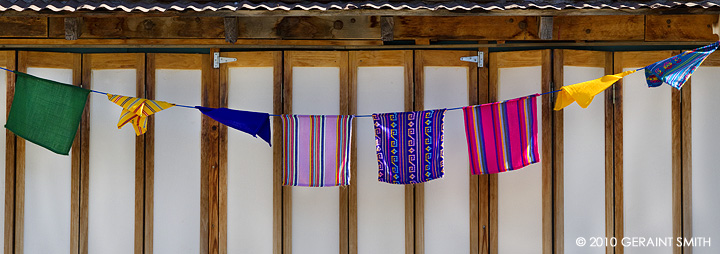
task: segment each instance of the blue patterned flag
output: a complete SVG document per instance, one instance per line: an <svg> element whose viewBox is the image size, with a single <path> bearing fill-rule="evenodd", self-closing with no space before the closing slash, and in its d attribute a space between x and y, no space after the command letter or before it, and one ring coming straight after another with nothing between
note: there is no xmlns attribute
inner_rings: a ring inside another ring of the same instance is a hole
<svg viewBox="0 0 720 254"><path fill-rule="evenodd" d="M439 110L373 114L375 129L376 150L379 169L378 180L382 182L397 184L410 184L426 182L435 179L442 178L444 174L443 155L443 136L445 109Z"/></svg>
<svg viewBox="0 0 720 254"><path fill-rule="evenodd" d="M720 42L715 42L715 43L680 54L652 64L643 68L645 69L646 79L649 87L655 87L659 86L664 82L678 89L680 89L687 80L701 63L712 53L717 49Z"/></svg>

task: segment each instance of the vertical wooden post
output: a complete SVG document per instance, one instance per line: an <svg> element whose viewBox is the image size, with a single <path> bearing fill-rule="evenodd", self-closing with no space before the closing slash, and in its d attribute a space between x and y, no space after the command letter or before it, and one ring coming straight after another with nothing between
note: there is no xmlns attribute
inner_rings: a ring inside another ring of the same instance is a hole
<svg viewBox="0 0 720 254"><path fill-rule="evenodd" d="M82 32L81 30L82 18L80 17L66 17L64 19L65 39L68 40L76 40L80 37Z"/></svg>

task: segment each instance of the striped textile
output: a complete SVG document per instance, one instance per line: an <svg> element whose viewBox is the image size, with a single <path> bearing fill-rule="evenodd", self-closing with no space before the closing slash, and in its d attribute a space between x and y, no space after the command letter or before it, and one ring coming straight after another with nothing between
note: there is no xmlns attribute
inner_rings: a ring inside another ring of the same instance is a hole
<svg viewBox="0 0 720 254"><path fill-rule="evenodd" d="M175 104L165 102L125 96L107 94L109 100L123 108L117 127L119 129L127 123L131 123L137 136L144 134L147 130L147 117L162 110L175 106Z"/></svg>
<svg viewBox="0 0 720 254"><path fill-rule="evenodd" d="M350 159L352 128L352 121L355 116L316 116L282 115L283 135L283 185L290 186L324 187L350 185Z"/></svg>
<svg viewBox="0 0 720 254"><path fill-rule="evenodd" d="M382 182L397 184L409 184L420 183L444 177L444 167L443 141L445 109L423 111L373 114L378 165L379 169L378 180Z"/></svg>
<svg viewBox="0 0 720 254"><path fill-rule="evenodd" d="M664 82L680 90L682 86L692 74L702 63L707 57L717 49L720 44L720 42L715 42L715 43L708 45L689 51L684 52L680 54L652 64L644 68L645 69L646 79L649 87L655 87L659 86Z"/></svg>
<svg viewBox="0 0 720 254"><path fill-rule="evenodd" d="M539 161L537 137L537 94L529 96L506 101L474 106L469 106L463 108L468 149L472 174L491 174L515 170Z"/></svg>

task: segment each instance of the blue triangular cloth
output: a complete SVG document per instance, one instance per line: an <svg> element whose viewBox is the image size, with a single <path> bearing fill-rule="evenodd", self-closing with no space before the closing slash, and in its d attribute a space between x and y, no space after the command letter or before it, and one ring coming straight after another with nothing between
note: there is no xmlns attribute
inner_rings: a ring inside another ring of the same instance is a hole
<svg viewBox="0 0 720 254"><path fill-rule="evenodd" d="M247 111L234 110L226 108L211 108L196 106L196 108L209 117L227 126L260 138L264 140L271 146L270 118L268 113L253 112Z"/></svg>
<svg viewBox="0 0 720 254"><path fill-rule="evenodd" d="M712 53L718 48L720 42L715 42L715 43L698 48L690 51L684 52L680 54L652 64L643 68L645 69L646 79L649 87L655 87L659 86L664 82L673 87L681 89L682 85L686 82L701 63Z"/></svg>

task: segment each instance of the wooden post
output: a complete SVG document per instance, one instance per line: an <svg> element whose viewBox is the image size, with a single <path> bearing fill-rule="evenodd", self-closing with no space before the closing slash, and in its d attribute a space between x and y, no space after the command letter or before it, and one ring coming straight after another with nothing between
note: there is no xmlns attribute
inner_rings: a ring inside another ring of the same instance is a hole
<svg viewBox="0 0 720 254"><path fill-rule="evenodd" d="M224 20L224 28L225 40L230 43L233 44L237 41L239 32L238 29L238 18L236 17L225 17Z"/></svg>
<svg viewBox="0 0 720 254"><path fill-rule="evenodd" d="M65 40L76 40L80 37L81 33L81 28L82 18L80 17L65 17L67 18L64 18Z"/></svg>
<svg viewBox="0 0 720 254"><path fill-rule="evenodd" d="M553 38L553 17L540 17L539 28L539 36L541 40L552 40Z"/></svg>
<svg viewBox="0 0 720 254"><path fill-rule="evenodd" d="M394 18L389 16L383 16L380 18L381 32L381 37L382 41L393 41L394 39Z"/></svg>

